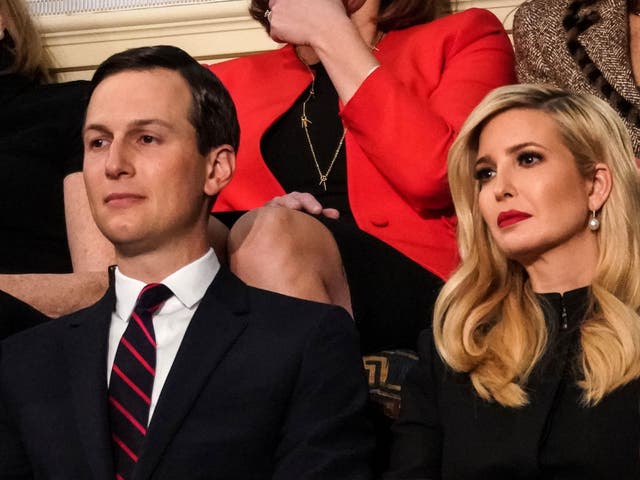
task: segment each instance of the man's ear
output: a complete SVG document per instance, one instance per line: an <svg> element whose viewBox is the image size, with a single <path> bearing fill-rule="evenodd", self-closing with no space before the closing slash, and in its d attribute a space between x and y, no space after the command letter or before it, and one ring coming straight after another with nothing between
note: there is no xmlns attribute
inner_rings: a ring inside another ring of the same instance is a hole
<svg viewBox="0 0 640 480"><path fill-rule="evenodd" d="M235 170L235 152L232 146L224 144L210 150L206 158L207 164L207 174L204 187L204 193L211 197L216 195L228 184L232 177Z"/></svg>
<svg viewBox="0 0 640 480"><path fill-rule="evenodd" d="M588 206L590 210L597 211L602 207L608 198L612 187L612 176L609 167L603 163L597 163L595 167L588 199Z"/></svg>

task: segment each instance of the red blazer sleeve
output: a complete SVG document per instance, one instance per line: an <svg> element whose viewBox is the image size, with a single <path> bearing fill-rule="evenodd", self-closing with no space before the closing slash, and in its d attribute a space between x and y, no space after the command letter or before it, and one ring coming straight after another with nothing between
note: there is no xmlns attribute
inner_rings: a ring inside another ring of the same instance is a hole
<svg viewBox="0 0 640 480"><path fill-rule="evenodd" d="M470 112L489 91L496 87L515 82L513 51L509 40L499 20L489 10L471 9L427 24L389 33L380 43L378 55L381 66L372 72L349 102L340 110L343 121L366 156L412 208L419 211L444 209L451 203L446 176L446 162L448 150L460 127Z"/></svg>

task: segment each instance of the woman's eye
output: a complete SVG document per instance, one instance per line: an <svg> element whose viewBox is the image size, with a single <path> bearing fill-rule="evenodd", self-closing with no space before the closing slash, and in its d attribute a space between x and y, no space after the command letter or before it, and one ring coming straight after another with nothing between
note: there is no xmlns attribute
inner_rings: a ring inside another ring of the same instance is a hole
<svg viewBox="0 0 640 480"><path fill-rule="evenodd" d="M534 165L538 163L542 160L542 156L535 152L523 152L518 155L517 159L519 164L525 166L530 166Z"/></svg>
<svg viewBox="0 0 640 480"><path fill-rule="evenodd" d="M484 167L486 168L481 168L475 171L474 176L475 179L481 183L483 183L489 180L495 176L496 171L492 168Z"/></svg>

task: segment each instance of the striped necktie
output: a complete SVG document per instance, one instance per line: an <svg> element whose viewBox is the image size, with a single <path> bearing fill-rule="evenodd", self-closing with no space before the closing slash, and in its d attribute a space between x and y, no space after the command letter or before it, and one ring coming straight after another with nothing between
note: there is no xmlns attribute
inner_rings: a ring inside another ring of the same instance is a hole
<svg viewBox="0 0 640 480"><path fill-rule="evenodd" d="M163 284L154 283L145 286L140 293L126 329L118 345L111 374L108 394L109 414L116 480L128 480L131 476L147 431L152 389L155 376L156 354L156 344L152 318L154 314L172 294L171 290Z"/></svg>

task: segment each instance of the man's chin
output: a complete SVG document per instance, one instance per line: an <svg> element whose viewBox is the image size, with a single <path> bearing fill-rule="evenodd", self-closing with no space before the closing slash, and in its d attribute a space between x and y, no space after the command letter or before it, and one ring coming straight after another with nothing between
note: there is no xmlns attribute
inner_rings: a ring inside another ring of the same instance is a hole
<svg viewBox="0 0 640 480"><path fill-rule="evenodd" d="M115 249L118 256L123 257L131 257L143 254L149 250L149 239L143 238L145 236L119 235L106 236L114 246Z"/></svg>

